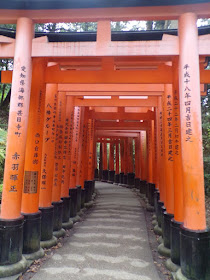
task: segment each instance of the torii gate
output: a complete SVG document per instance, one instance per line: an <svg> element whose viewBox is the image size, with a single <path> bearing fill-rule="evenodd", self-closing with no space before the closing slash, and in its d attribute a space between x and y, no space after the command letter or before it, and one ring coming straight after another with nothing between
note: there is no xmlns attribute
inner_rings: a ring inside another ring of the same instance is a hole
<svg viewBox="0 0 210 280"><path fill-rule="evenodd" d="M136 152L141 154L140 162L143 168L138 175L142 181L152 183L151 170L155 175L155 184L157 189L155 202L159 224L162 228L164 244L160 246L159 251L168 249L172 264L181 266L176 275L177 279L182 279L182 274L189 279L208 279L208 268L209 232L206 228L204 194L200 98L204 91L204 84L210 83L210 73L205 68L205 58L210 55L210 35L197 36L196 17L208 18L210 13L210 4L206 1L192 1L179 5L179 1L163 1L166 5L158 6L153 0L148 7L146 2L138 3L134 0L124 4L100 1L96 4L85 1L54 2L50 1L28 2L27 11L23 1L7 1L0 5L0 23L17 23L16 39L0 36L0 58L14 58L14 71L1 71L1 83L12 83L12 87L3 191L0 225L0 241L2 248L0 255L0 277L9 276L24 270L26 266L25 257L32 260L44 255L40 246L49 247L56 244L56 238L65 234L64 228L70 228L77 218L81 205L90 201L94 185L95 140L94 136L107 137L133 137L139 139ZM161 41L111 41L110 20L133 20L147 20L179 19L178 36L164 35ZM47 36L34 39L33 24L37 22L68 22L71 18L71 22L88 21L98 21L96 42L48 42ZM126 133L118 123L113 131L105 122L106 131L95 130L95 125L102 125L94 120L107 121L111 118L109 113L91 110L95 107L119 107L116 117L120 121L136 118L150 122L150 129L141 130L142 123L133 125ZM88 100L82 96L113 96L106 100ZM118 97L127 95L148 97L141 100L122 99ZM136 107L147 108L146 112L135 112ZM132 113L119 111L127 106ZM72 201L69 217L70 197ZM151 147L152 142L157 149ZM154 163L151 157L155 155Z"/></svg>

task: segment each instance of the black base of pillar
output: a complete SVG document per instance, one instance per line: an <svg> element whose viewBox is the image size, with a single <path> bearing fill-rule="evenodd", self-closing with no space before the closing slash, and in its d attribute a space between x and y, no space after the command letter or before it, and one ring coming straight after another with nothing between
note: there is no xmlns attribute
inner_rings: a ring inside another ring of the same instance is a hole
<svg viewBox="0 0 210 280"><path fill-rule="evenodd" d="M171 233L170 238L171 256L171 260L174 264L179 265L180 265L180 225L181 227L182 223L178 222L173 219L171 219Z"/></svg>
<svg viewBox="0 0 210 280"><path fill-rule="evenodd" d="M85 189L82 189L81 192L81 209L85 208L84 207L85 201Z"/></svg>
<svg viewBox="0 0 210 280"><path fill-rule="evenodd" d="M91 201L92 199L93 182L94 181L88 180L87 182L86 180L84 184L85 194L85 203L87 203Z"/></svg>
<svg viewBox="0 0 210 280"><path fill-rule="evenodd" d="M147 187L147 181L143 180L140 180L140 193L146 195Z"/></svg>
<svg viewBox="0 0 210 280"><path fill-rule="evenodd" d="M171 246L170 245L171 229L171 220L174 216L175 215L169 214L166 212L164 212L164 216L163 229L163 242L165 247L169 249L170 249Z"/></svg>
<svg viewBox="0 0 210 280"><path fill-rule="evenodd" d="M66 223L69 222L70 214L70 202L71 198L69 197L64 197L60 199L63 201L63 210L62 223Z"/></svg>
<svg viewBox="0 0 210 280"><path fill-rule="evenodd" d="M57 231L61 230L62 228L63 210L63 201L61 200L57 202L52 202L52 204L54 207L54 211L53 226L53 230L54 232Z"/></svg>
<svg viewBox="0 0 210 280"><path fill-rule="evenodd" d="M0 244L1 248L0 257L0 266L9 265L17 263L22 259L23 237L23 230L24 218L22 215L20 218L12 220L6 220L0 219Z"/></svg>
<svg viewBox="0 0 210 280"><path fill-rule="evenodd" d="M131 172L127 174L127 183L130 188L134 188L135 186L135 173Z"/></svg>
<svg viewBox="0 0 210 280"><path fill-rule="evenodd" d="M80 212L81 208L81 186L76 186L77 190L77 212Z"/></svg>
<svg viewBox="0 0 210 280"><path fill-rule="evenodd" d="M108 183L114 183L114 181L115 171L113 170L109 170L108 175Z"/></svg>
<svg viewBox="0 0 210 280"><path fill-rule="evenodd" d="M120 175L119 178L119 183L122 184L123 184L124 172L122 172L118 175Z"/></svg>
<svg viewBox="0 0 210 280"><path fill-rule="evenodd" d="M158 203L157 212L158 210L157 215L158 226L161 227L161 222L162 208L164 205L164 203L163 202L159 200Z"/></svg>
<svg viewBox="0 0 210 280"><path fill-rule="evenodd" d="M23 236L23 254L32 254L39 251L40 249L41 229L41 211L36 212L38 213L28 214L22 213L22 214L24 217Z"/></svg>
<svg viewBox="0 0 210 280"><path fill-rule="evenodd" d="M69 195L71 199L70 206L70 218L72 218L76 216L77 214L77 188L70 188L69 191Z"/></svg>
<svg viewBox="0 0 210 280"><path fill-rule="evenodd" d="M41 217L41 240L40 244L42 248L50 248L56 245L57 243L57 237L56 239L53 235L53 226L54 220L53 222L54 214L54 206L49 206L51 207L40 207L39 210L40 210L42 214Z"/></svg>
<svg viewBox="0 0 210 280"><path fill-rule="evenodd" d="M108 170L103 170L102 173L102 180L103 182L107 182L108 180Z"/></svg>
<svg viewBox="0 0 210 280"><path fill-rule="evenodd" d="M23 240L23 228L24 218L22 215L20 218L12 220L6 220L0 219L0 244L1 248L0 255L0 278L9 277L15 275L16 275L24 271L26 267L27 263L26 259L22 256Z"/></svg>
<svg viewBox="0 0 210 280"><path fill-rule="evenodd" d="M123 179L123 184L126 185L127 185L128 181L128 175L126 174L124 174Z"/></svg>
<svg viewBox="0 0 210 280"><path fill-rule="evenodd" d="M161 208L161 228L163 232L164 226L164 214L166 211L166 209L163 205Z"/></svg>
<svg viewBox="0 0 210 280"><path fill-rule="evenodd" d="M156 190L154 193L154 205L156 217L158 217L158 202L160 198L160 195L159 190Z"/></svg>
<svg viewBox="0 0 210 280"><path fill-rule="evenodd" d="M98 169L95 169L94 173L94 177L97 181L99 178L99 173Z"/></svg>
<svg viewBox="0 0 210 280"><path fill-rule="evenodd" d="M148 194L148 201L151 206L154 206L154 200L155 188L155 184L151 183L149 183L148 186L149 187Z"/></svg>
<svg viewBox="0 0 210 280"><path fill-rule="evenodd" d="M148 182L146 182L146 197L148 201L149 199L149 197L150 193L149 195L150 191L150 183Z"/></svg>
<svg viewBox="0 0 210 280"><path fill-rule="evenodd" d="M198 280L205 280L210 279L210 230L202 231L195 231L187 229L182 225L180 227L180 255L181 271L184 276L189 279Z"/></svg>
<svg viewBox="0 0 210 280"><path fill-rule="evenodd" d="M92 196L95 192L95 180L92 180Z"/></svg>
<svg viewBox="0 0 210 280"><path fill-rule="evenodd" d="M115 174L114 178L114 182L115 184L119 184L120 182L120 174Z"/></svg>
<svg viewBox="0 0 210 280"><path fill-rule="evenodd" d="M103 172L100 168L99 170L99 180L101 181L102 180Z"/></svg>
<svg viewBox="0 0 210 280"><path fill-rule="evenodd" d="M39 209L41 212L42 213L41 218L41 241L44 241L51 240L53 236L53 224L54 210L54 206L49 206L51 207L40 207Z"/></svg>
<svg viewBox="0 0 210 280"><path fill-rule="evenodd" d="M140 178L135 178L135 188L140 190Z"/></svg>

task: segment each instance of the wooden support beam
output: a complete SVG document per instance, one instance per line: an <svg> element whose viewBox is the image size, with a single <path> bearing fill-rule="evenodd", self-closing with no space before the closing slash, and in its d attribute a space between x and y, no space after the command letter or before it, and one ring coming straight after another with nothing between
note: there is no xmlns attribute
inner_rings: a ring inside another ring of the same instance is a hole
<svg viewBox="0 0 210 280"><path fill-rule="evenodd" d="M114 113L110 112L112 113L100 112L101 113L95 112L94 111L90 113L90 118L92 118L96 120L154 120L155 116L154 112L150 111L149 111L146 113L117 113L119 112Z"/></svg>
<svg viewBox="0 0 210 280"><path fill-rule="evenodd" d="M75 98L75 106L80 106L80 107L84 106L95 107L93 106L100 107L107 107L105 106L112 107L155 107L157 106L157 97L151 97L151 96L147 98L149 99L130 100L116 99L110 99L106 100L100 99L83 99Z"/></svg>
<svg viewBox="0 0 210 280"><path fill-rule="evenodd" d="M140 41L130 42L126 41L114 42L110 41L106 46L106 48L104 48L103 44L98 44L98 42L52 42L50 43L46 41L46 36L42 41L39 37L39 40L35 39L32 46L32 57L82 57L87 56L87 57L110 56L126 56L128 51L130 56L136 56L175 56L179 55L178 38L174 36L164 35L163 40L157 41ZM0 48L1 58L14 58L14 53L15 39L14 42L8 43L6 47L4 42L0 44ZM199 36L199 54L206 56L210 55L210 51L208 47L210 43L210 39L208 38L202 39L203 36Z"/></svg>
<svg viewBox="0 0 210 280"><path fill-rule="evenodd" d="M71 90L69 91L68 91L67 95L74 96L109 96L144 96L162 96L163 92L159 91L150 92L144 91L138 91L134 92L126 91L121 92L117 91L118 92L110 91L112 92L107 91L103 91L87 92L77 91L79 92L72 92Z"/></svg>
<svg viewBox="0 0 210 280"><path fill-rule="evenodd" d="M99 130L109 129L110 130L114 130L118 129L123 130L146 130L148 127L147 123L143 122L144 123L138 122L121 122L103 121L96 121L95 124L96 129Z"/></svg>
<svg viewBox="0 0 210 280"><path fill-rule="evenodd" d="M155 84L172 83L172 67L168 66L160 66L156 69L148 70L150 69L142 70L101 70L93 71L95 70L85 71L66 70L64 71L60 70L59 66L55 65L47 68L46 73L45 83L79 83L83 84L83 83L87 84L98 83L98 84L105 83L127 83L125 84L132 83L136 83L141 84L139 83L148 84L148 83Z"/></svg>
<svg viewBox="0 0 210 280"><path fill-rule="evenodd" d="M158 95L163 92L163 83L172 84L172 68L169 66L162 66L157 70L128 70L118 71L114 70L82 71L75 71L71 70L61 71L57 65L54 66L47 67L46 72L45 82L53 84L54 83L59 84L59 91L71 91L66 94L69 95L139 95ZM203 84L210 83L210 71L200 68L201 95L204 95L205 89ZM13 71L0 71L0 83L12 83L12 77Z"/></svg>
<svg viewBox="0 0 210 280"><path fill-rule="evenodd" d="M125 92L127 96L127 92L129 92L129 94L137 95L137 92L144 93L142 92L147 92L147 94L150 92L154 92L158 93L164 91L164 85L158 84L116 84L118 83L112 84L100 84L96 83L98 84L59 84L58 87L58 91L62 91L67 92L68 95L75 95L79 93L77 92L83 92L82 95L98 95L98 94L103 92L107 92L107 95L120 95L124 95Z"/></svg>
<svg viewBox="0 0 210 280"><path fill-rule="evenodd" d="M99 137L107 137L105 138L114 137L112 136L117 137L138 137L138 133L136 132L131 132L115 131L112 132L108 131L97 131L96 129L96 136Z"/></svg>

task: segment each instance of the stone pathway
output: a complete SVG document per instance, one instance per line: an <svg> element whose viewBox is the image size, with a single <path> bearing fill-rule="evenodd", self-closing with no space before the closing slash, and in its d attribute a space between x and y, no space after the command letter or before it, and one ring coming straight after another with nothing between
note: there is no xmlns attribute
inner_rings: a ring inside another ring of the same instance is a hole
<svg viewBox="0 0 210 280"><path fill-rule="evenodd" d="M47 279L67 280L156 280L160 279L153 263L151 251L149 245L143 210L139 203L138 199L131 190L117 186L99 182L97 182L96 187L98 191L98 196L94 210L90 213L84 221L75 225L73 233L63 247L58 250L41 268L32 278L34 280Z"/></svg>

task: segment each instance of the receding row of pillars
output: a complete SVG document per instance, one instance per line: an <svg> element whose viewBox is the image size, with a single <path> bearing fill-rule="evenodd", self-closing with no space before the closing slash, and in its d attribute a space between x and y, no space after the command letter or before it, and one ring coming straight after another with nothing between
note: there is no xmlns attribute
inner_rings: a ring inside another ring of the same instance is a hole
<svg viewBox="0 0 210 280"><path fill-rule="evenodd" d="M140 132L140 138L145 137L147 141L140 141L140 145L146 148L137 150L136 161L138 166L141 161L137 159L139 155L141 159L145 159L147 163L141 165L143 173L137 173L135 181L140 187L140 191L142 195L146 195L150 203L155 206L156 218L156 224L155 231L162 236L162 243L158 249L161 254L170 257L170 261L167 262L167 266L171 269L177 271L176 275L177 279L207 279L210 277L210 261L209 256L210 244L209 231L206 227L204 181L202 147L201 116L201 112L199 88L200 87L199 72L198 40L197 35L196 16L193 14L187 14L180 17L179 24L179 35L180 53L179 60L175 57L173 61L174 77L173 85L165 84L164 94L162 98L158 98L158 105L156 109L156 120L152 121L144 137L144 132ZM121 157L121 166L125 167L126 163ZM125 179L122 184L129 186ZM124 150L124 145L120 145L120 149ZM125 160L129 161L128 154ZM107 179L105 174L102 180ZM138 149L138 141L135 148ZM105 153L100 153L105 157ZM136 179L140 179L139 183Z"/></svg>
<svg viewBox="0 0 210 280"><path fill-rule="evenodd" d="M0 226L0 277L6 277L24 271L28 260L34 260L44 256L43 248L48 248L57 244L57 238L65 235L66 229L70 229L76 221L78 221L86 208L91 206L94 193L95 143L94 132L94 120L89 119L89 108L74 106L74 97L68 96L63 92L58 92L57 84L44 84L44 74L47 64L46 59L31 59L32 38L33 34L32 29L33 25L31 20L26 18L19 18L17 25L16 44L15 51L8 133L1 211Z"/></svg>

